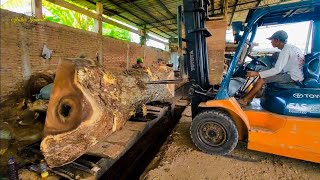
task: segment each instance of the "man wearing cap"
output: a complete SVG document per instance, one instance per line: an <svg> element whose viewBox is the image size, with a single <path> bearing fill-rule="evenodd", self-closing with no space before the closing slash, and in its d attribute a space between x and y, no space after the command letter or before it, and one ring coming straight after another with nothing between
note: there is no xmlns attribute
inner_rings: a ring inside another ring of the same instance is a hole
<svg viewBox="0 0 320 180"><path fill-rule="evenodd" d="M259 91L260 91L265 83L281 83L300 82L304 80L303 70L302 70L304 62L304 55L301 50L297 47L287 43L288 36L286 32L281 30L274 33L271 37L266 39L272 40L271 41L272 46L277 48L281 50L275 66L271 69L259 72L252 71L248 71L246 75L248 77L254 77L258 76L260 77L248 94L243 98L238 101L241 105L248 105Z"/></svg>

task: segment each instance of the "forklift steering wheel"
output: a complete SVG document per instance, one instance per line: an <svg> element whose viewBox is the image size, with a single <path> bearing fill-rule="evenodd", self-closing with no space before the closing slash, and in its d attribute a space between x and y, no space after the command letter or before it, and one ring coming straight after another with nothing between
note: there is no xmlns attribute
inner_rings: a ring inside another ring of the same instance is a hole
<svg viewBox="0 0 320 180"><path fill-rule="evenodd" d="M255 60L255 64L258 65L262 65L266 67L269 66L264 62L262 61L258 58L248 54L248 58L249 56L254 62Z"/></svg>

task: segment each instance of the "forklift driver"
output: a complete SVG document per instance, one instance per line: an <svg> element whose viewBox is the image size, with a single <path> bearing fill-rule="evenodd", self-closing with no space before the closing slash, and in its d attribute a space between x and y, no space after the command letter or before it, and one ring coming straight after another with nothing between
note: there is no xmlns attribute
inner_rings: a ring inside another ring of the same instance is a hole
<svg viewBox="0 0 320 180"><path fill-rule="evenodd" d="M304 80L303 69L304 59L304 55L298 47L288 44L287 43L288 36L286 32L281 30L274 33L271 37L266 39L272 40L271 41L272 46L277 48L281 50L278 58L276 63L274 67L268 70L258 72L254 71L248 71L246 75L248 77L253 77L260 76L260 77L248 94L243 98L238 101L240 105L248 105L252 101L255 96L262 88L264 84L269 83L280 83L301 82Z"/></svg>

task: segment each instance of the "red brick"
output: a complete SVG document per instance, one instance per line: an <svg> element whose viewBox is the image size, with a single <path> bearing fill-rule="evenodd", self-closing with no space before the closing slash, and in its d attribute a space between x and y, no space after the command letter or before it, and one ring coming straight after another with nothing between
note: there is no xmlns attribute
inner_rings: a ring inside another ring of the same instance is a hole
<svg viewBox="0 0 320 180"><path fill-rule="evenodd" d="M22 94L22 92L24 82L22 72L22 66L20 40L20 34L19 32L21 29L27 33L27 41L30 61L32 74L41 73L54 73L60 59L64 58L77 57L82 53L86 54L88 58L95 59L99 48L99 41L100 37L95 33L69 27L64 25L48 22L43 22L35 24L15 24L11 21L14 17L21 16L21 14L16 13L1 9L1 33L0 37L1 41L1 51L0 55L1 61L1 69L0 73L1 81L1 98L7 96L16 91ZM137 44L126 42L108 37L102 37L102 46L104 58L103 65L107 68L122 65L127 62L128 43L130 47L129 54L130 66L135 63L137 57L143 57L144 53L144 48ZM146 50L145 64L149 65L156 61L159 56L167 60L171 57L169 52L161 51L151 47L147 47ZM49 60L45 60L40 56L45 43L49 49L53 50L52 58Z"/></svg>

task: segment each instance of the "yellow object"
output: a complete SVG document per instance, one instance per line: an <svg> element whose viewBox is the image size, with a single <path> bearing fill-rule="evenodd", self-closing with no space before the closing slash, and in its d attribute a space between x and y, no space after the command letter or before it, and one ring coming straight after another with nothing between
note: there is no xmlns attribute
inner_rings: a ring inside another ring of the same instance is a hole
<svg viewBox="0 0 320 180"><path fill-rule="evenodd" d="M135 108L134 110L130 111L129 115L132 116L134 116L135 118L136 112Z"/></svg>
<svg viewBox="0 0 320 180"><path fill-rule="evenodd" d="M44 172L42 172L41 175L42 179L46 179L48 177L49 173L46 171Z"/></svg>
<svg viewBox="0 0 320 180"><path fill-rule="evenodd" d="M201 103L200 103L199 107L206 108L218 108L227 111L235 122L239 135L239 140L246 139L248 140L248 149L294 158L313 162L320 163L320 138L319 134L320 124L320 119L316 118L300 117L286 116L273 113L260 109L250 109L252 108L242 109L234 97L224 100L213 100Z"/></svg>
<svg viewBox="0 0 320 180"><path fill-rule="evenodd" d="M142 106L143 117L146 117L147 115L147 107L144 103Z"/></svg>
<svg viewBox="0 0 320 180"><path fill-rule="evenodd" d="M47 170L47 165L45 161L43 160L41 160L40 164L41 176L43 180L46 179L47 179L47 178L49 174Z"/></svg>
<svg viewBox="0 0 320 180"><path fill-rule="evenodd" d="M112 74L108 72L104 72L103 77L105 83L108 84L114 84L112 85L116 84L117 80L116 79Z"/></svg>
<svg viewBox="0 0 320 180"><path fill-rule="evenodd" d="M152 73L150 68L148 67L146 70L146 71L150 77L152 81L158 80L158 78Z"/></svg>

